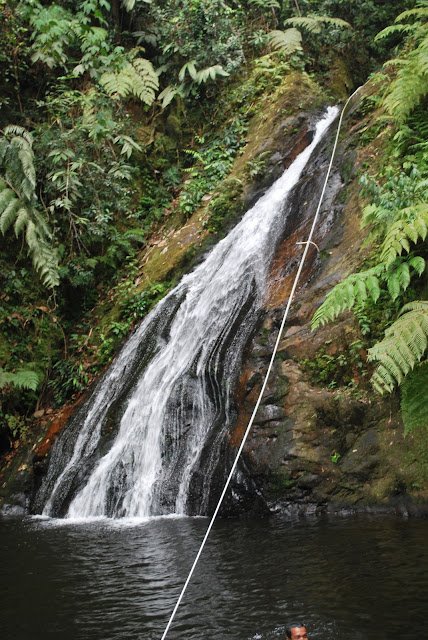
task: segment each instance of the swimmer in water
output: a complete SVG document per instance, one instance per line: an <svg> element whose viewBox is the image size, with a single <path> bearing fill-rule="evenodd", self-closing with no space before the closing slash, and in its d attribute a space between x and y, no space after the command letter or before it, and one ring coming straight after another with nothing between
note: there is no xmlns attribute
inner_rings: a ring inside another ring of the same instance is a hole
<svg viewBox="0 0 428 640"><path fill-rule="evenodd" d="M287 640L309 640L306 627L303 623L296 622L291 624L287 625L286 630L286 636Z"/></svg>

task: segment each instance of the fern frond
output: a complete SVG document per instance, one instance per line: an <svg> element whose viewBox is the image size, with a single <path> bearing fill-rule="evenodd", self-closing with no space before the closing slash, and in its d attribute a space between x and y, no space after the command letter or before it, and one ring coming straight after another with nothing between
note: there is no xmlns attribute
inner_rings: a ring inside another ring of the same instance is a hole
<svg viewBox="0 0 428 640"><path fill-rule="evenodd" d="M156 92L159 87L159 81L158 76L150 61L142 58L135 58L130 62L126 62L122 68L116 72L106 72L102 74L99 81L101 85L110 96L114 98L126 98L130 96L135 96L147 105L151 105L155 99Z"/></svg>
<svg viewBox="0 0 428 640"><path fill-rule="evenodd" d="M35 193L36 179L31 135L20 127L10 126L5 128L1 142L2 152L0 166L0 233L4 235L13 225L16 237L23 234L35 269L38 271L45 285L52 288L59 284L58 267L58 261L56 251L50 245L51 234L45 219L37 209L37 199Z"/></svg>
<svg viewBox="0 0 428 640"><path fill-rule="evenodd" d="M270 10L275 9L280 9L281 7L280 3L276 0L249 0L249 4L256 6L261 9L266 9Z"/></svg>
<svg viewBox="0 0 428 640"><path fill-rule="evenodd" d="M428 301L419 301L404 306L398 319L386 330L384 339L368 350L368 360L377 362L378 366L372 377L372 384L380 393L391 392L396 384L400 384L408 373L421 361L428 347Z"/></svg>
<svg viewBox="0 0 428 640"><path fill-rule="evenodd" d="M388 112L395 118L397 122L403 122L408 116L421 102L428 93L428 32L418 46L409 53L402 61L396 77L391 84L388 93L383 103Z"/></svg>
<svg viewBox="0 0 428 640"><path fill-rule="evenodd" d="M289 28L284 31L278 30L273 30L268 33L268 40L271 46L275 49L282 49L289 55L301 50L302 50L301 41L302 43L302 36L299 30L295 28Z"/></svg>
<svg viewBox="0 0 428 640"><path fill-rule="evenodd" d="M399 22L413 19L423 20L424 19L428 20L428 6L426 2L420 2L418 7L412 9L406 10L398 15L395 20L398 24Z"/></svg>
<svg viewBox="0 0 428 640"><path fill-rule="evenodd" d="M9 228L14 222L18 211L20 207L19 201L12 192L12 197L9 201L6 207L0 213L0 232L4 235Z"/></svg>
<svg viewBox="0 0 428 640"><path fill-rule="evenodd" d="M385 269L379 265L365 271L350 275L344 280L336 285L328 294L325 300L315 313L311 324L312 330L324 325L333 320L346 310L350 310L356 305L363 305L369 298L375 302L379 299L380 289L379 279Z"/></svg>
<svg viewBox="0 0 428 640"><path fill-rule="evenodd" d="M6 371L0 367L0 388L10 385L18 389L26 389L36 391L41 381L39 374L34 371L22 369L15 372L15 373Z"/></svg>
<svg viewBox="0 0 428 640"><path fill-rule="evenodd" d="M409 240L415 244L420 240L425 240L428 230L428 204L422 203L420 204L403 209L398 212L398 220L391 225L385 237L380 249L380 259L388 266L392 264L397 257L401 255L404 250L407 254L410 250Z"/></svg>
<svg viewBox="0 0 428 640"><path fill-rule="evenodd" d="M290 25L298 28L302 28L308 32L316 34L321 32L324 25L332 26L340 28L351 28L351 25L345 20L328 16L300 16L288 18L284 21L284 25Z"/></svg>
<svg viewBox="0 0 428 640"><path fill-rule="evenodd" d="M404 425L404 432L407 434L417 428L428 427L428 398L427 394L428 384L428 361L425 361L416 367L407 377L402 386L401 408Z"/></svg>
<svg viewBox="0 0 428 640"><path fill-rule="evenodd" d="M394 24L395 25L390 25L378 33L374 38L375 42L377 42L383 39L387 38L391 35L394 35L398 33L408 33L414 28L410 25Z"/></svg>

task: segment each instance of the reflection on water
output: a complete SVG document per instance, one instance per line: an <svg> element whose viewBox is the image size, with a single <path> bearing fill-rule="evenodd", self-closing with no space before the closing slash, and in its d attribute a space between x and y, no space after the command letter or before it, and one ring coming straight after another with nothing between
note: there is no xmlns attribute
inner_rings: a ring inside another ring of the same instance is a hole
<svg viewBox="0 0 428 640"><path fill-rule="evenodd" d="M384 640L405 637L411 624L413 636L425 637L425 618L428 605L428 522L360 517L355 519L287 523L276 519L264 521L226 521L217 523L168 637L172 639L201 640L273 640L284 637L284 626L288 620L303 619L310 629L312 640ZM44 520L0 520L1 606L2 610L1 635L8 640L40 640L50 638L65 640L154 640L160 637L207 526L206 519L163 518L146 521L96 521L86 524Z"/></svg>

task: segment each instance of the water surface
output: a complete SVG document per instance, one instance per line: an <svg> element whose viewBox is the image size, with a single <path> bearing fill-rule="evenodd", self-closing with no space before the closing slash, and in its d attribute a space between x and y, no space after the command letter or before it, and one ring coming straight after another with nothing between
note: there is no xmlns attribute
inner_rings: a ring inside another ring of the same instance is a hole
<svg viewBox="0 0 428 640"><path fill-rule="evenodd" d="M428 522L421 520L359 517L354 519L338 519L286 522L276 518L264 521L223 521L216 524L178 615L168 637L172 639L205 640L272 640L284 637L284 624L291 619L304 619L312 632L312 640L378 640L407 637L410 625L414 637L426 637L426 613L428 609ZM143 522L100 521L82 524L59 521L0 519L1 635L7 640L44 640L49 637L64 640L150 640L160 638L207 525L205 518L161 518Z"/></svg>

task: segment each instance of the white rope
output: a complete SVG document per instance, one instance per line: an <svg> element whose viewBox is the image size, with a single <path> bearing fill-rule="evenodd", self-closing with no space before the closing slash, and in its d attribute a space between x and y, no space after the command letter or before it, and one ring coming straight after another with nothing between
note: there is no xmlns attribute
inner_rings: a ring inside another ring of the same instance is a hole
<svg viewBox="0 0 428 640"><path fill-rule="evenodd" d="M297 286L309 248L313 243L312 238L316 226L331 170L337 146L344 113L351 99L361 87L359 87L348 99L343 108L340 116L336 135L330 161L317 209L315 214L307 241L303 243L305 246L285 310L274 348L266 374L261 390L233 464L214 512L211 518L204 537L171 615L163 634L161 640L165 639L187 588L206 543L232 478L241 454L249 434L262 399L274 362L289 311Z"/></svg>

